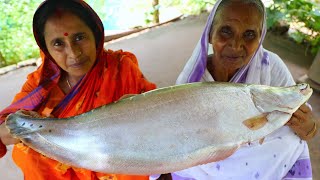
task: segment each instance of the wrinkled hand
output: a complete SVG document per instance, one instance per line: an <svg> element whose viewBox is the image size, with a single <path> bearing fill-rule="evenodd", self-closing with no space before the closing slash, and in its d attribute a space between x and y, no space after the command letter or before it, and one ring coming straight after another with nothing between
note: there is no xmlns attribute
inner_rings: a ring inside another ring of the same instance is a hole
<svg viewBox="0 0 320 180"><path fill-rule="evenodd" d="M313 132L315 124L316 123L311 111L309 107L305 104L303 104L292 116L290 120L288 121L286 125L288 125L301 139L305 140L309 140L315 136L316 132Z"/></svg>

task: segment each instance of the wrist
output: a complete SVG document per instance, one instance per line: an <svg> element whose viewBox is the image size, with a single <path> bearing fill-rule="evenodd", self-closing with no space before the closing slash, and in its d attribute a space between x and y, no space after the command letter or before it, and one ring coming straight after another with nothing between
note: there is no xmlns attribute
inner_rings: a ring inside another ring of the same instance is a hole
<svg viewBox="0 0 320 180"><path fill-rule="evenodd" d="M306 136L308 139L312 138L316 135L317 129L317 125L315 121L313 127L306 135Z"/></svg>

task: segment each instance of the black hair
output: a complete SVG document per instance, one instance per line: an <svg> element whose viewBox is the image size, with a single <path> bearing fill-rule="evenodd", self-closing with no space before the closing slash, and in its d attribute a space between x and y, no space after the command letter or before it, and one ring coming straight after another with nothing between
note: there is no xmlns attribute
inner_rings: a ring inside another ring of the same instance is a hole
<svg viewBox="0 0 320 180"><path fill-rule="evenodd" d="M47 51L44 35L44 29L46 21L51 17L60 13L69 12L77 16L90 28L94 35L95 39L96 46L98 49L100 41L104 38L103 27L102 22L96 13L90 7L90 6L80 0L46 0L38 9L35 13L33 19L33 30L35 38L38 44L41 49Z"/></svg>

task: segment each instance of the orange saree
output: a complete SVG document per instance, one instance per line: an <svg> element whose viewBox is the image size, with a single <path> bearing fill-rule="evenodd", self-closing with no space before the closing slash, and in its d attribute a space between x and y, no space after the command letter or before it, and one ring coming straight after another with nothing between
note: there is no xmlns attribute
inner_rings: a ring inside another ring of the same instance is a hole
<svg viewBox="0 0 320 180"><path fill-rule="evenodd" d="M103 51L99 61L98 59L96 64L71 91L70 93L65 95L57 84L59 75L49 83L43 86L38 100L36 96L27 101L35 101L30 104L36 104L32 110L36 111L43 116L53 116L59 118L63 118L73 116L84 113L98 107L112 102L117 100L122 96L126 94L137 94L157 88L154 84L147 81L139 69L137 60L135 56L128 52L107 50L109 51ZM26 180L66 180L75 179L87 180L96 179L107 180L111 179L126 180L136 180L149 179L148 176L139 176L125 175L107 174L95 172L88 170L69 166L48 158L38 153L24 144L20 143L15 146L13 152L13 160L19 166L23 172ZM39 88L39 83L44 82L43 77L45 65L42 65L37 71L28 76L28 80L23 87L20 93L16 95L14 102L19 102ZM12 106L13 110L17 110L18 106ZM10 108L5 110L5 112L10 112ZM34 103L40 99L39 104Z"/></svg>

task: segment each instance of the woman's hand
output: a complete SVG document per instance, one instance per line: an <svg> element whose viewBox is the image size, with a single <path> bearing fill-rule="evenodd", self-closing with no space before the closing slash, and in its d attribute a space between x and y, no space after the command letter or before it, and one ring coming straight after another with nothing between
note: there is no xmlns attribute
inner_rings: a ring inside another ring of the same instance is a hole
<svg viewBox="0 0 320 180"><path fill-rule="evenodd" d="M301 139L305 140L309 140L315 136L317 131L317 125L310 109L306 104L303 104L293 115L289 121L288 120L287 124Z"/></svg>
<svg viewBox="0 0 320 180"><path fill-rule="evenodd" d="M7 145L15 144L20 142L21 141L15 138L10 134L8 129L6 128L5 123L2 123L0 126L0 158L1 158L5 155L7 151L6 146Z"/></svg>
<svg viewBox="0 0 320 180"><path fill-rule="evenodd" d="M13 137L10 133L8 129L6 128L5 123L2 123L0 126L0 136L1 142L5 145L9 145L16 144L20 142L20 140Z"/></svg>

